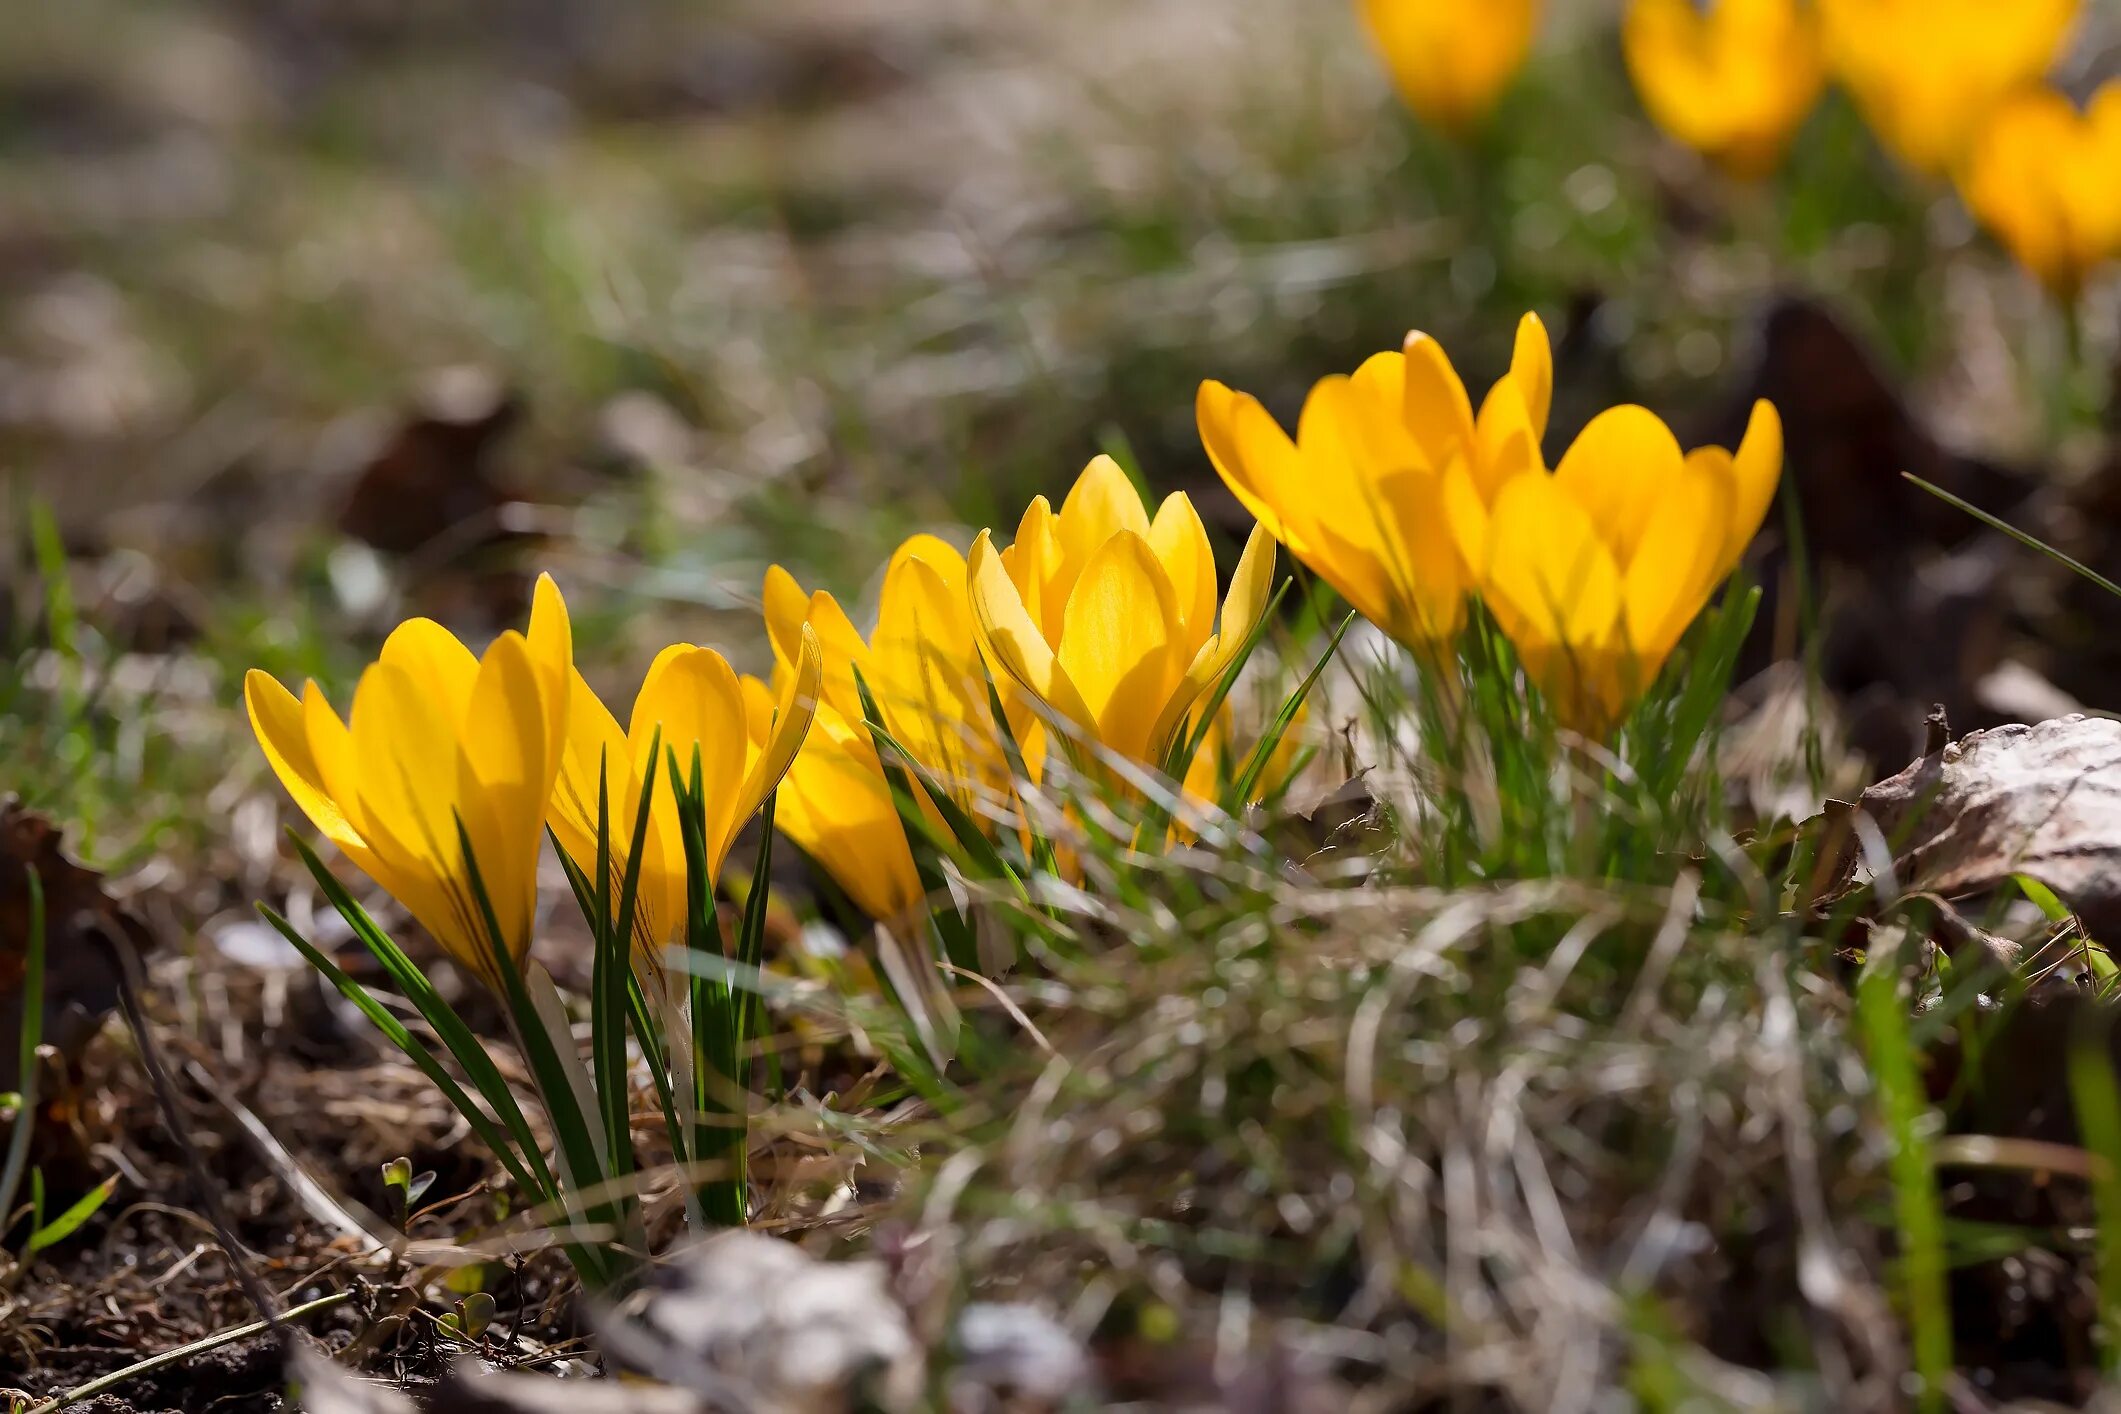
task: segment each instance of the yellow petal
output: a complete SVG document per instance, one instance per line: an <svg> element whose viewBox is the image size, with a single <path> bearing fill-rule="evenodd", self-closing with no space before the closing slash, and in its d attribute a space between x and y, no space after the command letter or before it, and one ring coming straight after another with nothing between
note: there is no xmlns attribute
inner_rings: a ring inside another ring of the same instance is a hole
<svg viewBox="0 0 2121 1414"><path fill-rule="evenodd" d="M1724 574L1735 568L1763 522L1779 482L1784 454L1782 422L1773 404L1763 399L1756 403L1732 465L1733 476L1729 526L1719 559Z"/></svg>
<svg viewBox="0 0 2121 1414"><path fill-rule="evenodd" d="M572 703L571 679L573 672L571 623L562 595L550 574L540 574L536 583L526 639L532 663L538 673L545 714L544 740L549 754L541 770L548 791L559 769L561 748L567 737L567 715Z"/></svg>
<svg viewBox="0 0 2121 1414"><path fill-rule="evenodd" d="M326 838L365 870L371 854L363 838L331 796L307 738L302 704L269 674L253 668L245 675L244 698L251 725L266 759L294 802Z"/></svg>
<svg viewBox="0 0 2121 1414"><path fill-rule="evenodd" d="M359 795L360 770L349 727L335 712L315 681L306 681L302 703L304 738L326 793L344 815L349 825L365 840L374 837Z"/></svg>
<svg viewBox="0 0 2121 1414"><path fill-rule="evenodd" d="M1624 569L1632 560L1652 510L1678 481L1684 461L1679 445L1665 424L1647 409L1628 404L1602 412L1589 423L1562 458L1551 480L1580 506L1617 564Z"/></svg>
<svg viewBox="0 0 2121 1414"><path fill-rule="evenodd" d="M427 618L412 618L401 623L386 637L377 661L390 664L410 674L420 684L421 690L433 696L453 722L462 721L478 670L478 659L447 629Z"/></svg>
<svg viewBox="0 0 2121 1414"><path fill-rule="evenodd" d="M1062 554L1079 572L1101 545L1123 530L1145 537L1149 530L1149 519L1135 485L1111 457L1100 454L1088 463L1063 502L1057 521Z"/></svg>
<svg viewBox="0 0 2121 1414"><path fill-rule="evenodd" d="M696 750L704 803L705 838L711 856L730 836L746 771L748 738L743 692L736 675L718 652L688 644L666 647L650 666L632 710L628 736L637 771L658 773L658 800L672 803L670 837L682 846L668 770L674 752L678 777L689 782ZM660 727L662 749L651 763L649 749ZM798 663L802 663L803 645L799 634Z"/></svg>
<svg viewBox="0 0 2121 1414"><path fill-rule="evenodd" d="M955 583L961 590L966 576L966 560L964 554L947 542L932 534L917 533L907 538L894 552L886 570L886 582L899 566L908 561L918 561L929 566L947 582Z"/></svg>
<svg viewBox="0 0 2121 1414"><path fill-rule="evenodd" d="M1067 596L1080 565L1068 566L1061 548L1057 519L1043 496L1034 497L1020 521L1015 539L1008 550L1000 552L1000 560L1031 621L1049 643L1058 640Z"/></svg>
<svg viewBox="0 0 2121 1414"><path fill-rule="evenodd" d="M1038 702L1084 731L1094 735L1097 721L1026 608L987 532L982 530L968 557L969 591L981 647L999 675L1015 681Z"/></svg>
<svg viewBox="0 0 2121 1414"><path fill-rule="evenodd" d="M800 631L808 617L811 597L786 569L777 564L769 565L762 586L762 599L765 624L778 663L791 666L799 655Z"/></svg>
<svg viewBox="0 0 2121 1414"><path fill-rule="evenodd" d="M1138 761L1147 760L1154 725L1180 679L1185 662L1180 658L1182 625L1171 584L1142 535L1122 530L1097 549L1079 577L1068 603L1065 629L1056 655L1058 668L1080 691L1102 746Z"/></svg>
<svg viewBox="0 0 2121 1414"><path fill-rule="evenodd" d="M1490 501L1501 486L1516 475L1545 470L1539 438L1522 388L1513 374L1497 381L1481 406L1469 471L1484 502ZM1456 454L1445 462L1467 460Z"/></svg>
<svg viewBox="0 0 2121 1414"><path fill-rule="evenodd" d="M821 656L817 638L806 624L797 662L797 669L779 703L765 745L752 759L730 823L715 859L716 872L737 831L761 808L767 795L777 788L797 757L819 707ZM748 704L740 688L738 708L746 724L746 737L750 737Z"/></svg>
<svg viewBox="0 0 2121 1414"><path fill-rule="evenodd" d="M1304 502L1305 478L1297 447L1256 398L1212 380L1201 383L1196 400L1196 421L1203 444L1220 478L1249 513L1294 552L1304 553L1296 527L1308 520Z"/></svg>
<svg viewBox="0 0 2121 1414"><path fill-rule="evenodd" d="M1196 648L1210 636L1215 619L1217 594L1213 554L1205 527L1184 492L1174 492L1162 503L1146 536L1152 552L1166 571L1175 593L1185 636Z"/></svg>
<svg viewBox="0 0 2121 1414"><path fill-rule="evenodd" d="M1704 463L1691 463L1652 513L1638 554L1625 575L1625 645L1635 665L1624 687L1633 696L1647 688L1677 641L1699 613L1721 576L1723 544L1731 520L1734 486L1723 470Z"/></svg>
<svg viewBox="0 0 2121 1414"><path fill-rule="evenodd" d="M364 672L356 690L350 725L352 756L357 761L366 837L393 876L424 881L426 887L418 898L393 890L452 956L484 977L492 975L487 931L469 887L458 830L460 817L471 831L473 809L460 809L459 722L448 717L446 706L404 667L379 661Z"/></svg>
<svg viewBox="0 0 2121 1414"><path fill-rule="evenodd" d="M623 878L620 858L629 846L641 788L630 747L616 720L578 672L571 672L567 735L561 751L561 765L547 809L547 822L570 859L593 878L598 852L600 790L608 793L613 874Z"/></svg>
<svg viewBox="0 0 2121 1414"><path fill-rule="evenodd" d="M1550 414L1553 383L1553 367L1550 339L1537 313L1528 312L1521 318L1516 333L1511 364L1508 376L1521 396L1531 430L1535 455L1544 438Z"/></svg>
<svg viewBox="0 0 2121 1414"><path fill-rule="evenodd" d="M1466 389L1445 351L1435 339L1417 331L1408 335L1405 344L1405 374L1403 416L1405 426L1422 449L1429 467L1439 471L1451 457L1472 446L1475 429L1473 411Z"/></svg>
<svg viewBox="0 0 2121 1414"><path fill-rule="evenodd" d="M818 717L812 739L785 778L776 810L776 826L815 860L867 915L882 920L895 919L920 904L923 892L890 789L863 734L828 708Z"/></svg>
<svg viewBox="0 0 2121 1414"><path fill-rule="evenodd" d="M548 711L540 675L525 637L509 630L498 637L481 660L459 747L457 807L505 944L519 961L528 949L536 895L536 865L550 787L545 777Z"/></svg>
<svg viewBox="0 0 2121 1414"><path fill-rule="evenodd" d="M1490 609L1515 646L1527 670L1566 722L1598 733L1610 726L1605 683L1610 679L1622 612L1621 575L1589 515L1553 478L1526 475L1513 481L1498 494L1490 527L1490 569L1484 594Z"/></svg>
<svg viewBox="0 0 2121 1414"><path fill-rule="evenodd" d="M1170 737L1201 695L1207 693L1228 672L1266 612L1271 595L1275 566L1275 541L1262 527L1255 526L1233 574L1216 633L1195 652L1181 685L1164 708L1149 740L1152 757L1161 759Z"/></svg>

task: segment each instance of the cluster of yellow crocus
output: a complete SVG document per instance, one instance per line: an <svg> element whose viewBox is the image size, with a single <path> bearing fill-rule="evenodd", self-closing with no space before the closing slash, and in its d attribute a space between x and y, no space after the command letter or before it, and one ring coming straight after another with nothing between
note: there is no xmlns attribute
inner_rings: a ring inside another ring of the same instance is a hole
<svg viewBox="0 0 2121 1414"><path fill-rule="evenodd" d="M547 824L579 868L595 873L600 789L609 811L613 877L621 879L642 791L674 753L688 775L697 749L708 810L709 867L718 869L732 838L780 781L808 731L820 663L814 636L804 636L801 668L779 704L745 692L718 653L688 645L672 646L650 667L624 734L573 668L571 631L564 601L549 576L537 581L528 633L503 632L479 659L441 625L415 618L395 629L356 686L351 713L343 722L313 680L298 700L268 674L254 669L245 678L245 697L253 729L278 778L319 831L405 907L456 961L498 985L497 945L519 964L530 947L540 841ZM682 935L688 883L676 807L667 778L658 778L640 876L636 951L653 966L664 945ZM648 755L657 732L666 751L659 761Z"/></svg>
<svg viewBox="0 0 2121 1414"><path fill-rule="evenodd" d="M890 558L875 631L865 639L828 592L808 593L779 565L765 576L764 617L776 662L771 684L736 674L718 652L686 643L665 648L647 671L624 729L573 667L566 607L549 577L539 579L529 635L502 634L481 662L441 626L419 618L398 627L361 680L348 727L312 681L299 701L266 673L251 672L245 690L254 729L277 775L320 831L408 908L456 960L497 982L491 942L472 885L474 863L508 954L519 961L529 947L540 831L547 825L575 866L594 876L601 832L614 883L627 876L634 823L649 794L635 918L636 957L652 975L665 948L682 937L692 888L671 768L689 781L698 765L710 888L736 835L778 788L776 820L872 917L897 918L921 907L924 892L861 697L864 686L918 779L972 820L1003 821L1016 792L1002 726L1035 781L1054 739L1084 770L1108 781L1119 763L1155 770L1261 621L1275 564L1271 535L1256 529L1222 599L1205 526L1183 493L1167 498L1152 517L1118 465L1101 456L1087 466L1057 513L1037 497L1005 551L983 532L968 558L932 535L914 535ZM1210 790L1200 770L1228 732L1225 712L1187 784L1200 795Z"/></svg>
<svg viewBox="0 0 2121 1414"><path fill-rule="evenodd" d="M1763 178L1778 166L1791 139L1816 102L1824 82L1825 65L1816 13L1802 0L1630 0L1621 34L1628 68L1648 114L1667 134L1705 155L1741 181Z"/></svg>
<svg viewBox="0 0 2121 1414"><path fill-rule="evenodd" d="M2012 94L2039 81L2059 57L2081 4L2078 0L1819 0L1829 63L1883 144L1910 169L1931 177L1948 176L1963 160L1989 116Z"/></svg>
<svg viewBox="0 0 2121 1414"><path fill-rule="evenodd" d="M1667 427L1645 408L1622 405L1593 418L1551 472L1541 454L1552 384L1551 355L1542 325L1529 314L1520 325L1511 367L1474 412L1461 380L1433 338L1410 334L1403 352L1374 355L1351 377L1327 377L1313 387L1292 440L1254 398L1209 381L1196 404L1202 439L1229 488L1295 555L1386 632L1433 661L1459 629L1468 592L1481 597L1561 721L1591 736L1606 735L1622 720L1756 533L1779 480L1782 453L1780 421L1770 403L1758 403L1737 453L1713 446L1684 453Z"/></svg>
<svg viewBox="0 0 2121 1414"><path fill-rule="evenodd" d="M1976 140L1959 185L1967 205L2025 267L2064 300L2072 299L2091 271L2121 255L2121 80L2106 83L2080 113L2067 97L2049 88L2026 89L1999 108Z"/></svg>

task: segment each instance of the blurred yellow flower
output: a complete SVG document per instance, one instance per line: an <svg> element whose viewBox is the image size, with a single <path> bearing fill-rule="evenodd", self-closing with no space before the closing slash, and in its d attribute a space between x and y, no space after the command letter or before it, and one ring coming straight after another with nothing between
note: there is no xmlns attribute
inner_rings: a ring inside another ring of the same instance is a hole
<svg viewBox="0 0 2121 1414"><path fill-rule="evenodd" d="M1650 116L1670 136L1709 157L1738 179L1753 180L1767 176L1781 161L1790 140L1817 100L1825 74L1817 18L1806 0L1712 0L1705 6L1693 0L1630 0L1623 26L1624 52L1633 81Z"/></svg>
<svg viewBox="0 0 2121 1414"><path fill-rule="evenodd" d="M1587 424L1551 474L1536 468L1514 475L1487 502L1453 501L1451 528L1488 608L1562 723L1593 737L1608 734L1655 678L1668 655L1721 581L1736 567L1772 501L1782 465L1782 428L1772 404L1757 402L1737 454L1712 445L1684 454L1666 424L1641 406L1618 406Z"/></svg>
<svg viewBox="0 0 2121 1414"><path fill-rule="evenodd" d="M254 669L245 676L245 698L251 724L267 759L297 805L338 849L403 904L457 962L497 985L493 939L471 884L473 862L492 908L500 942L519 963L529 948L544 816L566 740L572 655L571 631L563 599L550 577L539 577L527 635L506 631L478 659L439 623L410 619L392 632L357 686L348 720L342 721L313 680L299 701L270 675Z"/></svg>
<svg viewBox="0 0 2121 1414"><path fill-rule="evenodd" d="M1043 496L1032 501L1008 550L995 548L991 531L981 531L969 555L970 598L980 647L998 671L1047 712L1067 740L1151 767L1160 766L1175 734L1200 699L1232 664L1265 612L1274 566L1273 543L1264 526L1255 527L1235 570L1218 618L1216 570L1205 527L1184 493L1169 495L1151 519L1133 485L1110 457L1091 460L1055 515Z"/></svg>
<svg viewBox="0 0 2121 1414"><path fill-rule="evenodd" d="M1849 90L1881 142L1911 169L1928 176L1944 176L1960 161L1990 111L2016 89L2038 81L2058 59L2081 0L1819 0L1829 65Z"/></svg>
<svg viewBox="0 0 2121 1414"><path fill-rule="evenodd" d="M1404 101L1422 119L1448 131L1460 134L1481 124L1524 63L1537 29L1542 5L1539 0L1360 0L1360 14Z"/></svg>
<svg viewBox="0 0 2121 1414"><path fill-rule="evenodd" d="M2080 115L2063 94L2044 88L2025 91L1998 108L1976 140L1960 183L1967 205L2024 266L2064 300L2073 297L2090 271L2121 254L2121 79L2103 85Z"/></svg>
<svg viewBox="0 0 2121 1414"><path fill-rule="evenodd" d="M765 618L777 657L775 682L787 679L799 633L814 632L823 645L823 677L817 725L784 790L775 820L870 916L888 921L917 908L925 897L896 806L865 721L854 672L865 680L892 737L971 819L992 820L1011 797L1010 768L992 717L985 670L976 645L964 555L932 535L915 535L897 548L884 575L876 629L866 642L833 597L823 590L807 594L781 566L770 567L764 585ZM1026 739L1027 770L1037 746Z"/></svg>
<svg viewBox="0 0 2121 1414"><path fill-rule="evenodd" d="M654 781L640 867L634 924L635 957L652 975L659 971L664 947L683 938L691 888L711 890L737 834L778 787L809 732L818 696L820 653L816 638L805 630L797 651L799 664L779 698L750 694L719 652L689 644L672 644L657 655L641 682L625 732L579 674L573 673L566 748L547 816L557 842L579 870L593 880L597 869L600 783L608 801L609 855L614 903L629 866L632 837L644 790ZM680 809L670 775L672 757L688 783L696 751L700 769L709 878L689 881Z"/></svg>
<svg viewBox="0 0 2121 1414"><path fill-rule="evenodd" d="M1553 383L1551 350L1542 322L1528 313L1519 324L1510 371L1492 387L1476 415L1462 381L1436 340L1410 333L1402 351L1374 354L1352 375L1320 379L1306 400L1293 442L1256 399L1211 380L1200 387L1196 408L1199 431L1212 461L1230 489L1264 527L1374 624L1409 648L1430 653L1460 630L1468 581L1448 530L1447 501L1488 502L1506 480L1539 467Z"/></svg>

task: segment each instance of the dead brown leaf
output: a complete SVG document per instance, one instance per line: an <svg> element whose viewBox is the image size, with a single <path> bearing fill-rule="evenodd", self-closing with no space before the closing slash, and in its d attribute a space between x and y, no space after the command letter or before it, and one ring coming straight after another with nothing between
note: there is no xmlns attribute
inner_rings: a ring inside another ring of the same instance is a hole
<svg viewBox="0 0 2121 1414"><path fill-rule="evenodd" d="M2043 882L2073 909L2094 937L2121 936L2121 722L2073 714L2034 725L2009 725L1972 733L1912 763L1906 770L1865 790L1859 803L1891 843L1898 886L1952 898L1985 893L2021 873Z"/></svg>
<svg viewBox="0 0 2121 1414"><path fill-rule="evenodd" d="M34 869L43 889L45 926L44 1041L69 1062L101 1026L118 999L114 958L100 934L119 932L144 953L151 940L143 923L105 892L102 874L77 864L64 853L61 829L46 817L10 799L0 803L0 1091L17 1088L22 1001L31 919L29 873Z"/></svg>

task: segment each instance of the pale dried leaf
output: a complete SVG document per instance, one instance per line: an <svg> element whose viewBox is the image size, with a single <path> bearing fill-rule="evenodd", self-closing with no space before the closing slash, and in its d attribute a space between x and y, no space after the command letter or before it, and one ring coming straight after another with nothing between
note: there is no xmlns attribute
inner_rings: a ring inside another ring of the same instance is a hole
<svg viewBox="0 0 2121 1414"><path fill-rule="evenodd" d="M2031 725L2011 725L1969 734L1864 791L1860 804L1893 846L1894 866L1900 887L1957 897L1983 893L2022 873L2043 882L2076 911L2094 936L2121 935L2121 845L2121 722L2073 715Z"/></svg>

